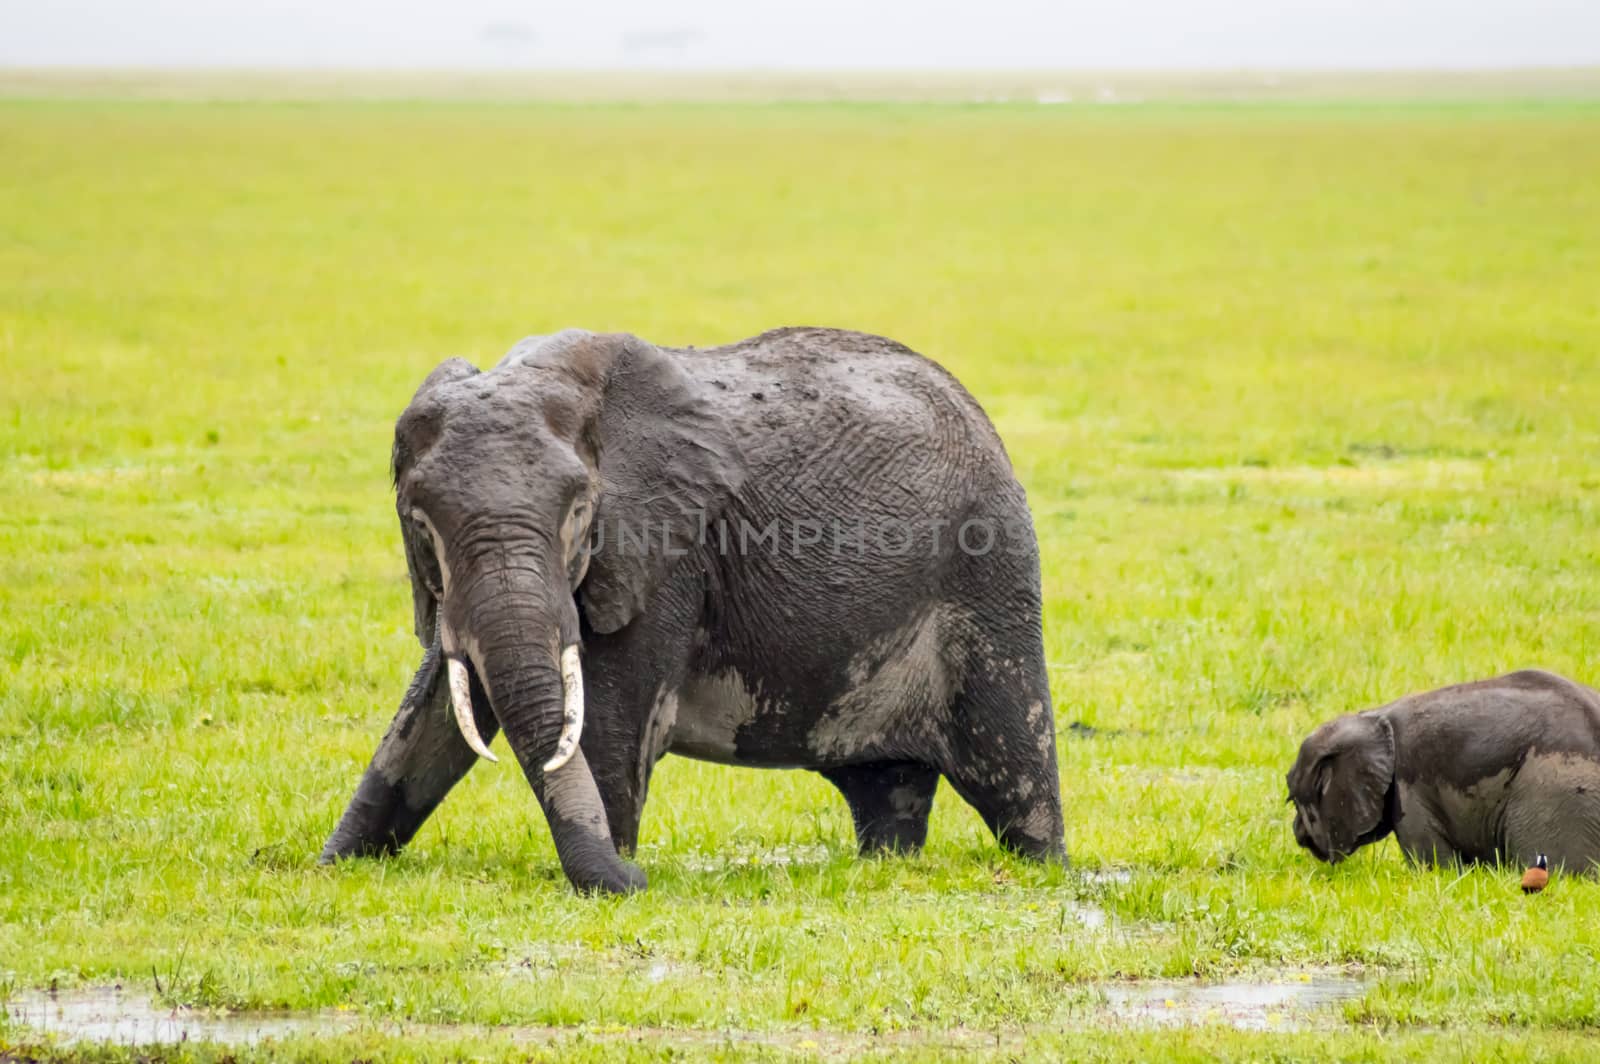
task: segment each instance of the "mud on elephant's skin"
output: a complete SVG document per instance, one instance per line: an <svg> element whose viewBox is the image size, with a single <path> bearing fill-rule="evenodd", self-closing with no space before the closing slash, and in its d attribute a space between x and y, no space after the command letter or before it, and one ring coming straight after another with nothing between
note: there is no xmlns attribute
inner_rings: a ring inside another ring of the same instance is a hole
<svg viewBox="0 0 1600 1064"><path fill-rule="evenodd" d="M1290 801L1296 806L1294 833L1299 844L1323 861L1338 862L1363 845L1394 833L1408 860L1424 864L1508 863L1526 867L1543 853L1553 866L1590 873L1600 861L1600 692L1549 672L1529 670L1405 697L1380 708L1338 718L1317 728L1305 741L1287 778Z"/></svg>
<svg viewBox="0 0 1600 1064"><path fill-rule="evenodd" d="M631 862L653 765L666 752L737 765L817 770L844 794L863 851L918 849L941 777L978 811L1002 844L1037 859L1065 859L1053 719L1043 651L1038 553L1027 504L1000 440L976 401L941 367L891 340L858 333L802 327L706 350L660 348L629 335L574 331L522 341L489 372L452 358L429 374L396 424L392 473L423 661L349 806L324 848L323 859L392 853L404 845L501 730L544 810L564 871L579 890L641 889L646 879Z"/></svg>

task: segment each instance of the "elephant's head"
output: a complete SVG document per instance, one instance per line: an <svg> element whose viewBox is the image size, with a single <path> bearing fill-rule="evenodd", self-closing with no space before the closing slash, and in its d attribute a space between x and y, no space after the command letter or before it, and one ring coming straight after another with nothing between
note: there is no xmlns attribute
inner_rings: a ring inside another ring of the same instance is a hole
<svg viewBox="0 0 1600 1064"><path fill-rule="evenodd" d="M1344 716L1320 726L1302 743L1296 762L1287 776L1289 799L1296 807L1294 831L1297 842L1321 860L1336 864L1363 845L1381 839L1393 829L1388 803L1395 773L1395 741L1392 726L1381 713L1371 712Z"/></svg>
<svg viewBox="0 0 1600 1064"><path fill-rule="evenodd" d="M522 342L489 373L457 358L444 362L427 377L396 424L392 461L397 506L411 579L417 635L426 647L439 632L457 723L472 749L491 757L473 722L470 675L477 674L500 726L531 781L562 766L577 748L583 714L579 609L591 629L608 634L628 624L742 480L738 449L729 428L671 356L631 336L571 332Z"/></svg>

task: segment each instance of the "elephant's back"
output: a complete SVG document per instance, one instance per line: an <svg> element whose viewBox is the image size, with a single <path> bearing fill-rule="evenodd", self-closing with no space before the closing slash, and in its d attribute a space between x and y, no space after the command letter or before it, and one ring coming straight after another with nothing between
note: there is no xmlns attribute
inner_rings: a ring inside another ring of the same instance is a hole
<svg viewBox="0 0 1600 1064"><path fill-rule="evenodd" d="M974 494L1010 496L1016 481L1002 442L977 400L942 366L895 341L870 334L835 329L800 327L775 330L725 347L681 351L684 362L739 435L758 488L765 482L803 491L808 484L825 498L860 494L876 499L897 497L906 510L925 515L932 503L953 504Z"/></svg>
<svg viewBox="0 0 1600 1064"><path fill-rule="evenodd" d="M1579 757L1600 763L1600 696L1589 687L1545 670L1530 669L1411 695L1383 707L1402 746L1425 756L1403 758L1402 775L1413 776L1436 770L1460 787L1495 775L1533 754Z"/></svg>

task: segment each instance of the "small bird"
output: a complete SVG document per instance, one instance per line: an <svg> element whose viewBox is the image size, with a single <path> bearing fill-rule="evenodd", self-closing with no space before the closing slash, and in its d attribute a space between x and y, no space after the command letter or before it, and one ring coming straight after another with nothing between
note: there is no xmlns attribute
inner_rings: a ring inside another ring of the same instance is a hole
<svg viewBox="0 0 1600 1064"><path fill-rule="evenodd" d="M1547 856L1539 853L1536 857L1534 865L1526 870L1521 881L1521 888L1524 894L1534 894L1544 890L1549 878Z"/></svg>

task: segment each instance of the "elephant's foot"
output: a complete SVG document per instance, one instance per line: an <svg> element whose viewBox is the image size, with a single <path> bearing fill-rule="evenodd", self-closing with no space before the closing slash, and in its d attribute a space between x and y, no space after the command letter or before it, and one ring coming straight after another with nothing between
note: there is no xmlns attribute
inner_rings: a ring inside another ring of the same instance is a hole
<svg viewBox="0 0 1600 1064"><path fill-rule="evenodd" d="M377 768L368 768L338 825L327 840L319 856L319 863L330 864L345 858L390 856L396 854L411 839L437 803L425 796L421 808L414 807L409 803L405 784L390 783Z"/></svg>
<svg viewBox="0 0 1600 1064"><path fill-rule="evenodd" d="M925 765L909 762L874 762L865 764L825 770L820 773L840 790L849 805L856 830L859 852L863 855L885 852L914 853L920 850L926 839L929 817L939 777L937 770Z"/></svg>
<svg viewBox="0 0 1600 1064"><path fill-rule="evenodd" d="M950 776L952 786L979 814L1003 848L1029 859L1066 865L1068 861L1064 840L1064 823L1057 790L1028 778L993 777L986 779L979 774Z"/></svg>

